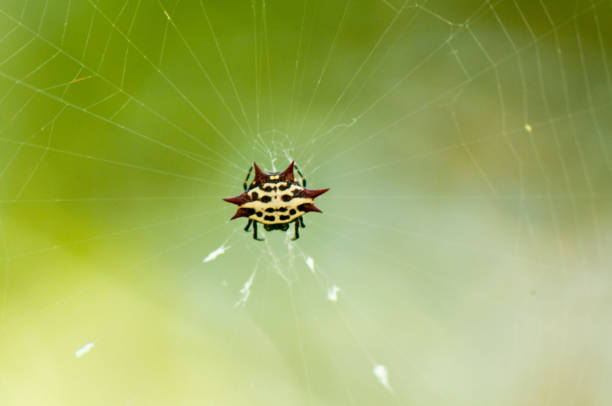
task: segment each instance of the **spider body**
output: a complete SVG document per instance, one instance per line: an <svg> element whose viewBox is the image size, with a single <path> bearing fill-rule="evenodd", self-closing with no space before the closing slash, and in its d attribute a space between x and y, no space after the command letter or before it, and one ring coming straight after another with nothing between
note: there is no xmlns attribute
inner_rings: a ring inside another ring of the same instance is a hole
<svg viewBox="0 0 612 406"><path fill-rule="evenodd" d="M236 197L222 199L239 206L237 211L231 219L242 217L249 218L245 231L249 231L250 226L253 225L253 239L260 240L257 236L257 223L261 223L266 231L278 230L287 231L291 223L295 223L295 231L294 240L299 238L299 227L305 228L303 215L312 211L321 212L314 204L314 198L324 193L330 189L311 190L306 188L306 182L298 168L297 170L301 178L301 182L297 181L294 175L294 161L284 172L263 172L255 162L249 170L243 185L244 192ZM249 184L249 178L254 168L255 174L253 179Z"/></svg>

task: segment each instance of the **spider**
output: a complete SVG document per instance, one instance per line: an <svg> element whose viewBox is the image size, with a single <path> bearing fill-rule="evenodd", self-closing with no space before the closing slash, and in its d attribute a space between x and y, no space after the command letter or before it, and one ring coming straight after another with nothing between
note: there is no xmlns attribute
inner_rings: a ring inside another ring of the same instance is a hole
<svg viewBox="0 0 612 406"><path fill-rule="evenodd" d="M282 172L263 172L255 162L249 169L243 184L244 192L238 196L223 199L224 201L238 205L238 209L231 220L241 217L248 217L248 222L244 230L248 232L253 224L253 239L260 241L264 241L258 237L257 223L262 223L266 231L278 230L287 231L292 222L295 226L295 232L293 240L297 240L299 236L299 227L305 228L303 215L308 212L322 212L314 204L314 199L329 190L328 188L316 190L306 189L306 181L300 170L296 167L297 171L300 176L300 183L295 179L294 172L295 163L291 162L287 169ZM249 183L249 177L254 169L255 173L253 180Z"/></svg>

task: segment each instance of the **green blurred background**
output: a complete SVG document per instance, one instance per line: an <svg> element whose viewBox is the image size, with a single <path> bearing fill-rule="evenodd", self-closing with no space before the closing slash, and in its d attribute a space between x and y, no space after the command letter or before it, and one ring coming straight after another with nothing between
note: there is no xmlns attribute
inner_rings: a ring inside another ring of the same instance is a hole
<svg viewBox="0 0 612 406"><path fill-rule="evenodd" d="M612 175L612 6L608 1L432 0L174 1L0 0L0 405L376 405L380 404L527 405L603 405L612 402L611 294ZM294 158L313 188L332 188L316 201L325 214L308 214L301 239L293 243L281 232L264 233L265 243L253 241L242 220L228 222L235 209L220 200L240 193L243 179L253 160L268 170L281 170ZM327 296L338 288L336 302Z"/></svg>

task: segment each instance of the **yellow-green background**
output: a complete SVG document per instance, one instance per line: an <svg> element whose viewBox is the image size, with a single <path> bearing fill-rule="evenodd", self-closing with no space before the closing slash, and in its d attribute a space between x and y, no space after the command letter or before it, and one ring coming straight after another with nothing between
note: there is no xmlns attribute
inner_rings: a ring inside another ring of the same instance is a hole
<svg viewBox="0 0 612 406"><path fill-rule="evenodd" d="M466 405L604 405L612 401L611 285L612 65L612 7L608 1L406 1L397 0L299 1L174 1L0 0L0 405L377 405L381 404ZM325 214L309 214L300 241L290 242L282 232L264 233L265 243L256 242L241 230L245 221L227 222L235 209L220 199L238 194L252 160L269 170L284 168L294 158L313 188L332 188L316 201ZM390 389L383 386L372 372L377 364L387 367ZM247 303L236 308L241 288L255 272ZM222 245L228 251L207 264L202 259ZM325 297L332 284L341 287L335 304ZM80 358L74 352L91 341L96 346ZM305 264L308 256L314 259L314 273Z"/></svg>

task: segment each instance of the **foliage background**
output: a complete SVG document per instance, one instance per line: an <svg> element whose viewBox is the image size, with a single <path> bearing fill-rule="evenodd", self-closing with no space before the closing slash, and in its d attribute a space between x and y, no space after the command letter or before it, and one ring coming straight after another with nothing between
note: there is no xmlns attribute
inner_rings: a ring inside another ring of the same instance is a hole
<svg viewBox="0 0 612 406"><path fill-rule="evenodd" d="M611 402L610 292L611 200L611 84L612 8L607 1L407 1L402 9L401 1L177 1L0 0L0 404L46 404L267 404L477 404L599 405ZM252 160L269 169L280 169L295 158L313 188L331 187L318 201L325 214L307 216L301 240L290 244L280 232L266 234L267 243L255 243L237 222L227 223L234 210L219 199L236 195ZM377 365L385 365L390 387L385 387L372 372ZM235 307L245 283L253 276L246 305ZM220 246L228 252L205 264L201 260ZM327 288L340 286L337 303L326 299ZM96 346L79 358L74 352L91 341ZM304 262L313 257L314 273Z"/></svg>

